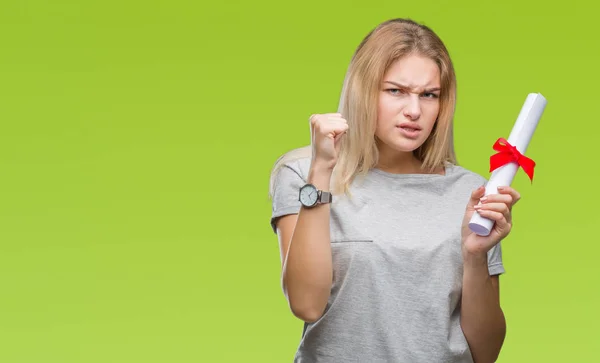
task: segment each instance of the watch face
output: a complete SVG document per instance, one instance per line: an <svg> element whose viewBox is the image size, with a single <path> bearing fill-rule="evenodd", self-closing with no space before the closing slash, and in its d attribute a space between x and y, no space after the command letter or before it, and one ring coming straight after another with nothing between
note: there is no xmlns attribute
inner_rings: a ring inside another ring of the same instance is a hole
<svg viewBox="0 0 600 363"><path fill-rule="evenodd" d="M312 185L309 184L302 187L300 191L300 195L299 198L301 203L306 206L311 206L315 205L317 201L318 195L317 189Z"/></svg>

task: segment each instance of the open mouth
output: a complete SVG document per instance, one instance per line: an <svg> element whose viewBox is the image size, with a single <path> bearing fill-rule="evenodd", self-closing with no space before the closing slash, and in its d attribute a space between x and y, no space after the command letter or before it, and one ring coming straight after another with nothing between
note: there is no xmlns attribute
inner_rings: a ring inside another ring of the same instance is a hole
<svg viewBox="0 0 600 363"><path fill-rule="evenodd" d="M411 138L414 138L418 136L421 130L417 128L415 128L408 126L398 126L398 128L404 136Z"/></svg>
<svg viewBox="0 0 600 363"><path fill-rule="evenodd" d="M406 126L399 126L399 128L400 128L407 131L411 132L416 131L420 131L420 129Z"/></svg>

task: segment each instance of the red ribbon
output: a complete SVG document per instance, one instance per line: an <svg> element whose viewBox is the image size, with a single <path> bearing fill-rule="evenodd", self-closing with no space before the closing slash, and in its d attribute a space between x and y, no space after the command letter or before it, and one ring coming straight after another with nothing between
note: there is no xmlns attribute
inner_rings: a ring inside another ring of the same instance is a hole
<svg viewBox="0 0 600 363"><path fill-rule="evenodd" d="M534 168L536 164L533 160L521 154L517 148L509 143L508 141L500 137L493 146L494 150L498 151L498 153L491 156L490 159L490 172L491 172L500 167L511 162L517 162L518 164L525 172L529 177L532 182L533 180Z"/></svg>

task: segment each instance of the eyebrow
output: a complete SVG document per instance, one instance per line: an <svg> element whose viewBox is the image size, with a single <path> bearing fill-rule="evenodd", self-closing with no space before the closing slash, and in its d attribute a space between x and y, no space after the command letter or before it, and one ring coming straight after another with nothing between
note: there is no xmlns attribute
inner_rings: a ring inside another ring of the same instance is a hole
<svg viewBox="0 0 600 363"><path fill-rule="evenodd" d="M412 87L407 85L403 85L392 81L384 81L384 83L388 83L396 86L400 88L409 89L414 89L418 87ZM425 89L424 92L432 92L439 91L442 89L439 87L435 87L433 88Z"/></svg>

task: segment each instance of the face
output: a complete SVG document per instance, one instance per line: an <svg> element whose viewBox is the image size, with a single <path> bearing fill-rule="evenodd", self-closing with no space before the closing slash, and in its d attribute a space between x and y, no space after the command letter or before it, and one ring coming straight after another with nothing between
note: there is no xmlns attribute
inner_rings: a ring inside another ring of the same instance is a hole
<svg viewBox="0 0 600 363"><path fill-rule="evenodd" d="M380 141L380 152L390 154L411 153L425 142L430 134L438 116L439 108L440 82L440 72L436 63L431 59L416 55L409 55L398 60L389 68L383 79L380 89L378 107L378 119L375 134Z"/></svg>

